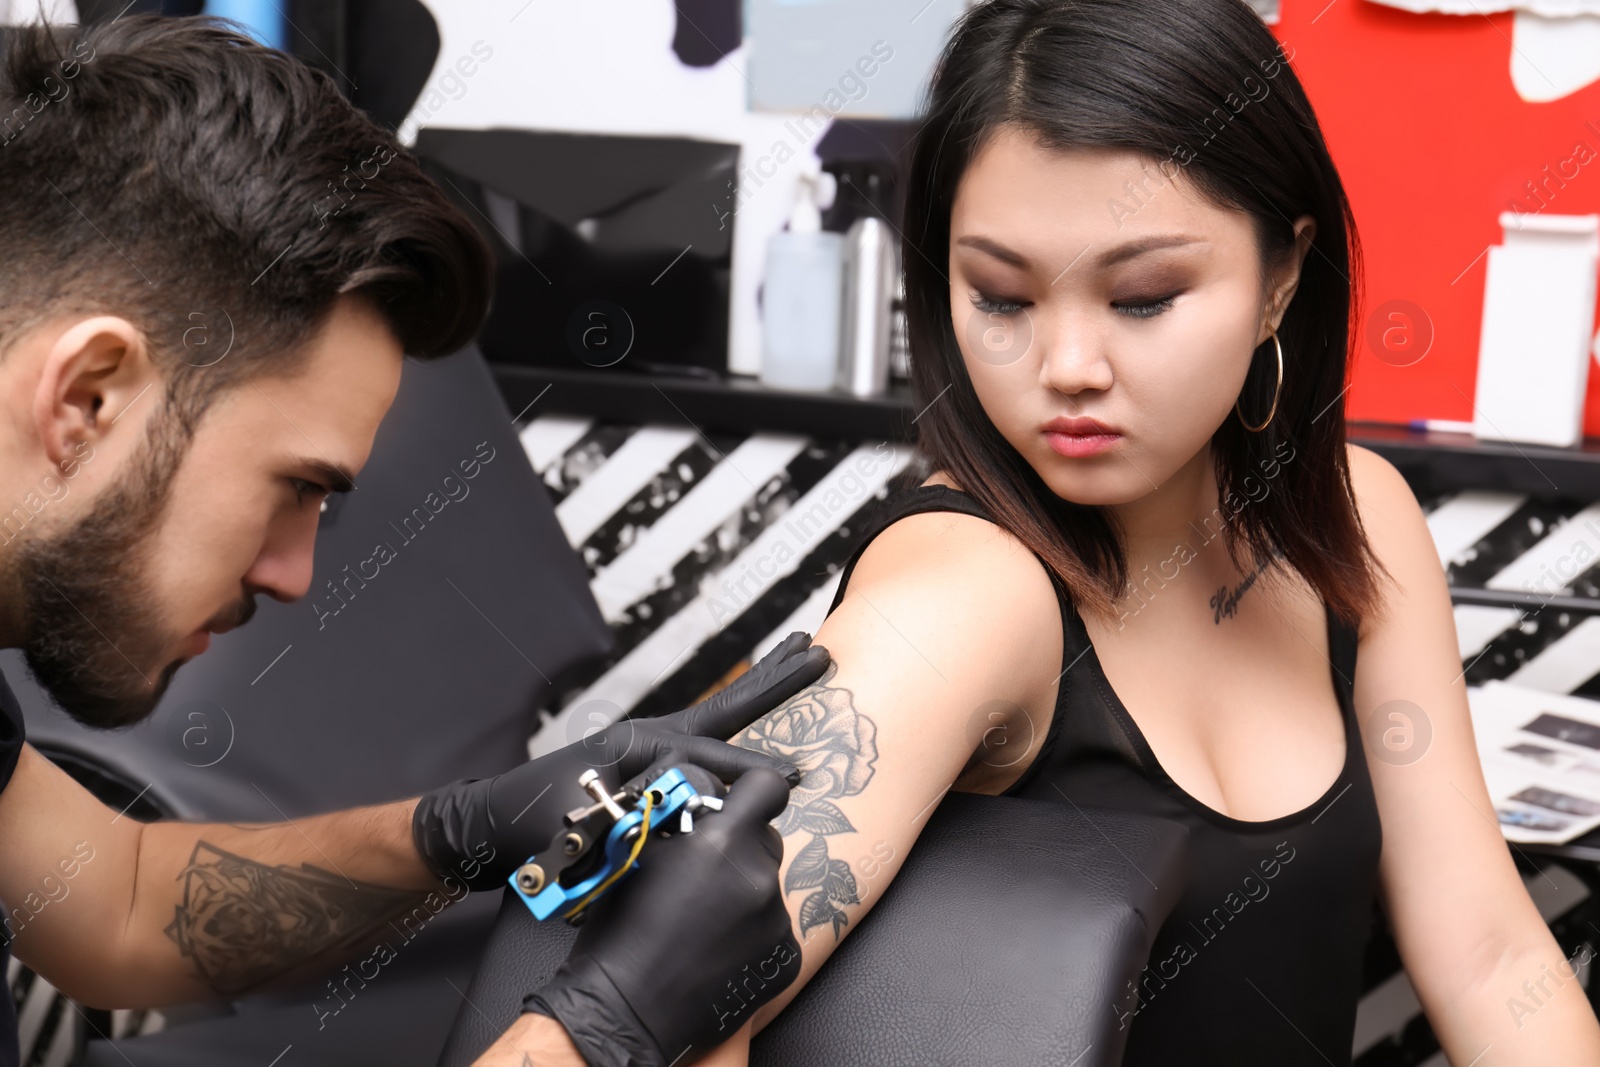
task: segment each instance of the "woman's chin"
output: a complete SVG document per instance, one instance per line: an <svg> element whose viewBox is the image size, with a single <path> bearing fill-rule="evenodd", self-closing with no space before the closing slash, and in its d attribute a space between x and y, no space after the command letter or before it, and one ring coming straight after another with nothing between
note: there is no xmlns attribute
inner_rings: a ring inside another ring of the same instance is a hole
<svg viewBox="0 0 1600 1067"><path fill-rule="evenodd" d="M1060 457L1054 457L1057 462L1034 466L1036 471L1054 495L1067 502L1083 506L1114 506L1129 503L1152 492L1153 486L1142 478L1125 462L1118 463L1120 470L1102 470L1093 472L1082 470L1063 470Z"/></svg>

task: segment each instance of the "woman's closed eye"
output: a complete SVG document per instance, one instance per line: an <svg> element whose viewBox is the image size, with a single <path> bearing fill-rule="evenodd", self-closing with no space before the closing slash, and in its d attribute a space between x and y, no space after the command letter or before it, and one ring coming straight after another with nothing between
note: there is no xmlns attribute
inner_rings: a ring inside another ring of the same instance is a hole
<svg viewBox="0 0 1600 1067"><path fill-rule="evenodd" d="M1158 297L1141 297L1112 301L1110 307L1119 314L1134 318L1152 318L1170 309L1182 290ZM990 296L974 290L970 297L972 305L983 314L1008 316L1016 314L1030 306L1029 302Z"/></svg>
<svg viewBox="0 0 1600 1067"><path fill-rule="evenodd" d="M970 298L974 307L981 312L992 315L1014 315L1028 306L1026 302L992 297L977 291L973 291Z"/></svg>
<svg viewBox="0 0 1600 1067"><path fill-rule="evenodd" d="M1111 306L1120 314L1135 318L1150 318L1163 313L1171 308L1175 300L1182 292L1178 291L1162 297L1138 298L1112 301Z"/></svg>

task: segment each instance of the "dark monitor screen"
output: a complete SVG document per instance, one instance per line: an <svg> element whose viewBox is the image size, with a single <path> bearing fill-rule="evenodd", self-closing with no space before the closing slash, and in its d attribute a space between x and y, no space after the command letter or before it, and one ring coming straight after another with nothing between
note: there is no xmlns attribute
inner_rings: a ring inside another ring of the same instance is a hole
<svg viewBox="0 0 1600 1067"><path fill-rule="evenodd" d="M582 134L508 129L468 130L424 128L413 147L428 172L476 223L497 252L497 280L494 306L479 345L494 362L555 367L614 366L625 371L654 363L701 367L720 373L726 369L732 240L739 146L679 138Z"/></svg>

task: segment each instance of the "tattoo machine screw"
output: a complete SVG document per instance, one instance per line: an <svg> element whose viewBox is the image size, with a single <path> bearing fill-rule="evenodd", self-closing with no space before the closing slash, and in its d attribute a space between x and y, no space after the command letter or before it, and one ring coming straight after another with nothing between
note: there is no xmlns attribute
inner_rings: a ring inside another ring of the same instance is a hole
<svg viewBox="0 0 1600 1067"><path fill-rule="evenodd" d="M653 832L667 833L666 821L678 815L677 832L693 833L693 811L721 809L721 800L700 794L678 768L669 769L641 790L626 788L613 796L607 791L597 772L590 768L579 777L579 785L597 800L594 804L565 814L566 828L556 834L548 847L530 858L509 877L510 886L539 921L558 916L573 922L581 917L584 908L632 870L646 841Z"/></svg>

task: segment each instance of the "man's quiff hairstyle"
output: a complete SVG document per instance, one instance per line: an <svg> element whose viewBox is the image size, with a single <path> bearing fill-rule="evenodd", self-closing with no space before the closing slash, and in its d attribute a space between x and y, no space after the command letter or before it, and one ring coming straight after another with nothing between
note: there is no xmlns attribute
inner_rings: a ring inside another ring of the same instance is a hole
<svg viewBox="0 0 1600 1067"><path fill-rule="evenodd" d="M220 391L258 376L287 374L342 294L359 293L384 317L406 353L422 359L448 354L471 342L484 320L493 283L492 256L480 235L393 137L346 100L328 76L208 18L131 16L87 27L12 27L0 89L0 358L29 327L61 315L116 314L140 327L168 384L167 408L184 438Z"/></svg>

